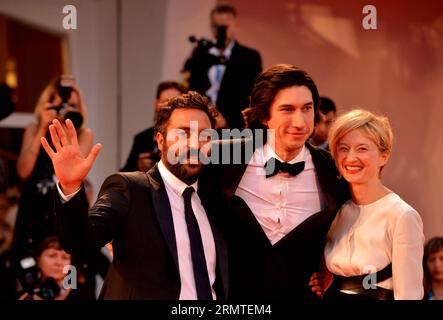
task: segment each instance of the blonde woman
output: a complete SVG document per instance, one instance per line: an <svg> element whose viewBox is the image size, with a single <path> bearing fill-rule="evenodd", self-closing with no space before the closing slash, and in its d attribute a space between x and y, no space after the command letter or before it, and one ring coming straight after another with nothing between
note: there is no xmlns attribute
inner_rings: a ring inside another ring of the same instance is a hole
<svg viewBox="0 0 443 320"><path fill-rule="evenodd" d="M344 204L338 213L329 231L325 248L325 259L327 268L333 275L333 281L324 298L345 299L423 299L423 272L422 263L424 239L422 221L417 211L384 185L381 179L382 172L390 157L392 150L393 135L388 119L364 110L353 110L338 118L331 129L329 140L330 150L340 173L349 183L352 198Z"/></svg>
<svg viewBox="0 0 443 320"><path fill-rule="evenodd" d="M30 177L35 167L38 156L42 150L40 142L40 138L47 135L49 124L56 118L63 118L70 110L71 114L76 113L84 119L77 130L79 135L79 143L84 155L89 153L92 147L93 135L90 129L84 127L87 115L86 107L83 101L81 91L76 85L74 80L71 76L63 75L48 84L40 96L34 111L37 121L29 124L26 128L24 134L20 153L17 164L17 173L21 179L26 179ZM64 106L61 105L64 101ZM67 99L67 101L62 100Z"/></svg>
<svg viewBox="0 0 443 320"><path fill-rule="evenodd" d="M92 131L84 126L86 121L86 107L83 101L81 93L72 76L63 75L48 84L41 94L34 111L37 121L29 124L25 129L20 153L17 163L17 172L19 177L24 180L20 201L12 249L17 263L24 256L30 255L34 246L47 236L55 232L52 215L54 183L54 170L50 159L41 147L40 138L49 135L49 125L53 119L58 118L62 120L70 117L77 125L78 140L82 153L87 155L92 148L93 136Z"/></svg>

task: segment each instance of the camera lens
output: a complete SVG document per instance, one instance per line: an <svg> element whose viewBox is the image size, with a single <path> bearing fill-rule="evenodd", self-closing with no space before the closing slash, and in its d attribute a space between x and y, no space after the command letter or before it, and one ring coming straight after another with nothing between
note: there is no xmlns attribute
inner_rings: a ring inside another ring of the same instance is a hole
<svg viewBox="0 0 443 320"><path fill-rule="evenodd" d="M38 294L42 299L47 300L51 300L58 296L60 293L60 288L56 281L53 278L49 277L42 282L40 286Z"/></svg>
<svg viewBox="0 0 443 320"><path fill-rule="evenodd" d="M82 126L83 122L83 118L81 114L78 112L70 111L66 113L64 117L64 120L70 119L73 123L75 128L78 129Z"/></svg>

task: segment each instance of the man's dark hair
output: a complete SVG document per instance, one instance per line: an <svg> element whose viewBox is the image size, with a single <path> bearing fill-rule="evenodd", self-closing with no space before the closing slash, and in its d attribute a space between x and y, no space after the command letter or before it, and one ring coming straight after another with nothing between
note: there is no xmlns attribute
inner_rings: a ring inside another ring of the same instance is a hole
<svg viewBox="0 0 443 320"><path fill-rule="evenodd" d="M231 14L235 17L237 16L237 12L235 8L231 5L227 4L218 4L211 10L210 14L210 18L212 18L214 14L218 14L227 13Z"/></svg>
<svg viewBox="0 0 443 320"><path fill-rule="evenodd" d="M157 89L156 95L156 99L159 99L160 96L163 91L170 89L175 89L181 93L181 94L186 92L184 87L182 85L175 81L163 81L158 84Z"/></svg>
<svg viewBox="0 0 443 320"><path fill-rule="evenodd" d="M176 109L195 109L200 110L206 113L211 123L211 127L214 128L216 121L212 114L211 108L215 107L210 106L209 99L205 97L194 91L189 91L189 92L176 97L170 99L164 103L160 105L156 113L155 124L155 135L158 131L164 135L166 134L166 127L172 113Z"/></svg>
<svg viewBox="0 0 443 320"><path fill-rule="evenodd" d="M320 101L319 110L321 113L326 115L328 113L332 111L335 113L337 112L336 107L336 106L333 100L327 97L320 97Z"/></svg>
<svg viewBox="0 0 443 320"><path fill-rule="evenodd" d="M277 64L268 69L260 74L256 80L251 95L250 102L250 106L242 112L249 128L266 128L262 123L270 118L270 108L273 101L278 92L283 89L294 86L305 86L311 91L314 105L315 122L316 124L318 119L319 95L316 85L310 76L304 71L295 66L287 64Z"/></svg>

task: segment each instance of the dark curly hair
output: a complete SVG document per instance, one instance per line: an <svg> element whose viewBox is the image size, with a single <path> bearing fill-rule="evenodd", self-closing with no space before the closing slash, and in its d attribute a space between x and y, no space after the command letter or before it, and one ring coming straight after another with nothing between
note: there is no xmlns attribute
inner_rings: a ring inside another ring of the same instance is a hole
<svg viewBox="0 0 443 320"><path fill-rule="evenodd" d="M159 83L157 87L156 95L156 99L159 99L162 92L169 89L174 89L178 91L182 94L185 93L186 90L185 89L182 85L175 81L164 81L160 83Z"/></svg>
<svg viewBox="0 0 443 320"><path fill-rule="evenodd" d="M200 110L206 113L211 123L211 127L215 128L216 121L213 115L216 113L216 109L209 102L208 98L203 96L198 93L194 91L189 91L189 92L176 97L170 99L159 106L155 116L155 123L154 127L155 133L159 132L163 135L167 134L166 133L166 129L167 125L172 113L176 109L195 109Z"/></svg>

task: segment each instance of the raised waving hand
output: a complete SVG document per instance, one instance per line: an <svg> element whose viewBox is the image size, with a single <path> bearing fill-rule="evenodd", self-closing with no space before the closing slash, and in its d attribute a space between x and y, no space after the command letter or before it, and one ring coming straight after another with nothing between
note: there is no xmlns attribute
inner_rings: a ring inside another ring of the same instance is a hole
<svg viewBox="0 0 443 320"><path fill-rule="evenodd" d="M55 173L60 183L63 193L68 195L78 190L81 186L84 180L91 168L101 148L101 144L96 144L85 158L80 149L77 138L77 134L74 126L70 119L65 121L66 127L66 132L58 119L54 119L49 127L51 138L55 151L51 147L45 137L40 138L43 147L51 159L54 167Z"/></svg>

